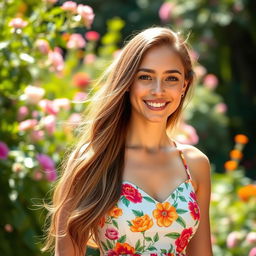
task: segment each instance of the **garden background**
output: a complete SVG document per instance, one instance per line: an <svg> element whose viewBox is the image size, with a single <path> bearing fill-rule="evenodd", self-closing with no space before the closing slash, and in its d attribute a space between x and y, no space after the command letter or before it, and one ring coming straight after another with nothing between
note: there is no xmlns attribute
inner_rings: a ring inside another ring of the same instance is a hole
<svg viewBox="0 0 256 256"><path fill-rule="evenodd" d="M48 255L39 251L42 246L42 231L46 212L36 206L42 199L49 200L52 186L58 175L60 164L66 150L75 140L76 128L82 117L82 113L87 104L86 100L96 91L95 81L117 55L118 51L129 38L131 34L153 25L164 25L189 36L189 41L193 49L191 53L194 62L197 81L194 97L188 106L176 138L180 142L195 145L209 157L212 169L211 226L214 256L231 256L256 255L256 157L255 138L256 96L255 92L256 42L255 18L256 2L252 0L198 0L192 1L178 0L174 1L132 0L120 1L116 0L106 1L101 0L69 2L53 0L1 0L0 5L0 166L1 177L0 182L1 190L0 203L1 209L0 255L10 256L31 255ZM97 250L89 249L87 255L98 254Z"/></svg>

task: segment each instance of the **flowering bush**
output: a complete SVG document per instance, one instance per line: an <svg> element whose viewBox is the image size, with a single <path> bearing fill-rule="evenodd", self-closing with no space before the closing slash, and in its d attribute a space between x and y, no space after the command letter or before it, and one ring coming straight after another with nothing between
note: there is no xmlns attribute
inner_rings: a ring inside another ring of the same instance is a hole
<svg viewBox="0 0 256 256"><path fill-rule="evenodd" d="M213 174L212 186L211 215L212 239L214 255L223 256L229 256L252 255L255 250L256 240L256 225L255 221L256 203L256 186L255 181L245 177L243 168L238 164L241 160L242 152L243 148L248 141L248 137L242 134L235 135L235 146L230 152L230 160L226 161L224 165L226 172L222 174Z"/></svg>

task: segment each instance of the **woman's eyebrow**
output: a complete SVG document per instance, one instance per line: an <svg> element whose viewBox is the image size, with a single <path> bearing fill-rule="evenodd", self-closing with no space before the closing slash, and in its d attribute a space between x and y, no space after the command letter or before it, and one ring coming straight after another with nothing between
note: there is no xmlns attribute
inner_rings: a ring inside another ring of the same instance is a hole
<svg viewBox="0 0 256 256"><path fill-rule="evenodd" d="M141 71L151 73L155 73L155 71L151 69L145 68L140 68L139 67L138 72ZM166 70L164 73L164 74L177 73L181 74L182 76L182 73L178 70Z"/></svg>

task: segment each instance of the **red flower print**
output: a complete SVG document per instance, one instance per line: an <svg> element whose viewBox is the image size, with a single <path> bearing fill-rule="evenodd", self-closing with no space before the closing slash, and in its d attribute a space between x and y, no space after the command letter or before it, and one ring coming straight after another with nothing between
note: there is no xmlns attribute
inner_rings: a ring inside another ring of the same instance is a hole
<svg viewBox="0 0 256 256"><path fill-rule="evenodd" d="M111 240L117 240L119 237L118 231L116 229L112 228L107 228L105 235L105 237Z"/></svg>
<svg viewBox="0 0 256 256"><path fill-rule="evenodd" d="M114 250L116 251L117 255L127 254L131 254L134 255L135 249L127 243L119 243L117 242L115 247Z"/></svg>
<svg viewBox="0 0 256 256"><path fill-rule="evenodd" d="M155 253L151 253L150 256L157 256L157 254Z"/></svg>
<svg viewBox="0 0 256 256"><path fill-rule="evenodd" d="M125 196L128 200L134 203L138 203L142 202L142 196L137 189L132 186L133 185L127 184L123 184L122 186L122 190L121 195Z"/></svg>
<svg viewBox="0 0 256 256"><path fill-rule="evenodd" d="M107 256L118 256L118 253L115 251L111 249L111 251L110 249L107 253Z"/></svg>
<svg viewBox="0 0 256 256"><path fill-rule="evenodd" d="M190 196L195 202L197 200L197 196L196 196L195 192L190 192Z"/></svg>
<svg viewBox="0 0 256 256"><path fill-rule="evenodd" d="M192 216L194 220L199 220L200 218L200 211L197 203L195 202L191 202L191 200L188 204L191 216Z"/></svg>
<svg viewBox="0 0 256 256"><path fill-rule="evenodd" d="M181 234L179 238L175 241L176 249L177 252L180 253L187 247L189 240L189 239L193 233L193 232L192 228L188 228L190 229L184 229Z"/></svg>

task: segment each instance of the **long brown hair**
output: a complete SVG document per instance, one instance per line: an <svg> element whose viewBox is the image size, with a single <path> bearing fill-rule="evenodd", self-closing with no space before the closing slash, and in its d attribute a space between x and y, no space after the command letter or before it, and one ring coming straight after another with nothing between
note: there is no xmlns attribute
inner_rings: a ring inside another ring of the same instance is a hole
<svg viewBox="0 0 256 256"><path fill-rule="evenodd" d="M47 235L45 245L42 251L50 251L54 249L56 237L64 236L69 234L74 245L79 249L81 254L91 238L101 247L97 233L99 223L101 219L117 202L120 196L122 179L122 172L124 165L125 141L131 110L128 88L131 86L137 70L143 57L148 50L155 46L164 44L172 47L179 55L184 65L185 74L185 78L188 82L185 94L176 110L167 120L167 129L173 130L179 121L185 100L191 93L194 76L191 59L186 41L182 39L180 35L168 28L162 27L152 27L137 34L127 43L120 53L99 80L98 85L101 86L90 100L90 105L86 109L84 116L84 120L80 127L80 132L77 140L70 153L66 156L62 166L62 172L55 186L51 205L46 205L48 212L47 219L50 218L50 224L46 231ZM59 233L57 229L56 224L62 210L68 208L68 217L63 232Z"/></svg>

